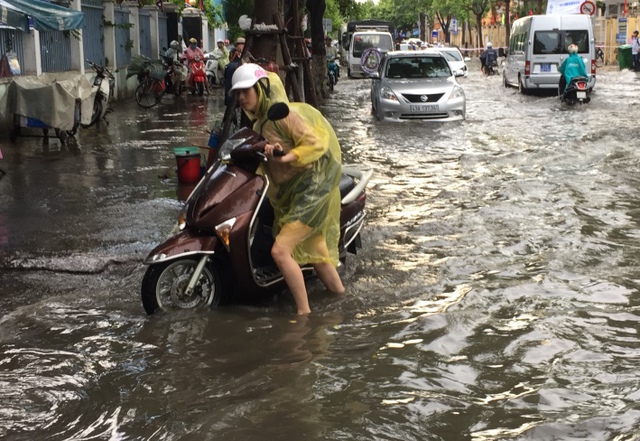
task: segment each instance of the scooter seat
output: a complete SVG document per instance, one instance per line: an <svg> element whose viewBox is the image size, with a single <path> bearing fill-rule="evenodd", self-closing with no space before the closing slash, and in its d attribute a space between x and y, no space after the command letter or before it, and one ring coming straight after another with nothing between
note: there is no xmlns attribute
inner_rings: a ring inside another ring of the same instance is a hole
<svg viewBox="0 0 640 441"><path fill-rule="evenodd" d="M345 197L355 186L355 183L352 177L347 175L343 173L340 180L339 185L341 197L341 199Z"/></svg>

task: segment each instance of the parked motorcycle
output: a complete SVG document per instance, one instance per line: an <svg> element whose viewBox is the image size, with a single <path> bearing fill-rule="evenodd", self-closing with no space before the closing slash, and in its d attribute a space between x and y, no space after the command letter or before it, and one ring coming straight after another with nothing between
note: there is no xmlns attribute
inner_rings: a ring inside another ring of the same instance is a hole
<svg viewBox="0 0 640 441"><path fill-rule="evenodd" d="M203 95L205 86L206 76L205 65L203 61L200 56L196 56L193 60L188 60L188 66L190 73L187 86L193 95L194 94Z"/></svg>
<svg viewBox="0 0 640 441"><path fill-rule="evenodd" d="M115 77L106 67L98 65L88 60L87 61L90 66L95 70L96 74L92 88L92 91L95 95L92 114L90 122L87 124L80 124L84 129L92 126L104 119L108 123L105 117L107 113L113 111L110 107L115 89Z"/></svg>
<svg viewBox="0 0 640 441"><path fill-rule="evenodd" d="M585 104L590 102L590 91L588 87L588 77L579 76L571 79L570 83L565 89L561 96L561 101L569 105L575 105L576 103Z"/></svg>
<svg viewBox="0 0 640 441"><path fill-rule="evenodd" d="M263 152L266 142L262 136L247 128L242 128L230 137L220 148L220 159L209 169L188 198L178 221L178 233L151 251L144 263L149 265L142 282L141 294L143 306L149 315L161 310L167 311L215 306L232 301L265 299L286 286L283 277L270 255L273 242L272 229L274 217L273 209L267 197L267 190L271 184L266 176L258 173L259 164L267 159ZM360 245L360 231L365 221L365 189L373 170L345 164L339 186L342 198L340 223L341 233L339 248L340 261L344 262L348 251L355 254ZM277 120L288 115L288 105L281 103L273 106L269 114L270 119ZM310 275L313 268L309 265L302 268L305 275Z"/></svg>

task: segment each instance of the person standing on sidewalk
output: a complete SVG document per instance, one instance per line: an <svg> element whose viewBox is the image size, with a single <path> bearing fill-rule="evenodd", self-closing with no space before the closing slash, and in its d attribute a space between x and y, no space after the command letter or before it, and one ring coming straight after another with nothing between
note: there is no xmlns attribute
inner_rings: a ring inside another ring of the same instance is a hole
<svg viewBox="0 0 640 441"><path fill-rule="evenodd" d="M633 63L634 71L636 72L640 71L640 43L638 30L635 30L632 35L632 42L631 40L632 47L632 51Z"/></svg>

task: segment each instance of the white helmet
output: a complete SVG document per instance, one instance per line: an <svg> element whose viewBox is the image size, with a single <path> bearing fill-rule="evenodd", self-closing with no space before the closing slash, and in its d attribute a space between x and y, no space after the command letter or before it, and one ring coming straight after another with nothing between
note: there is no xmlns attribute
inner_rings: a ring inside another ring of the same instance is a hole
<svg viewBox="0 0 640 441"><path fill-rule="evenodd" d="M256 64L252 63L248 63L240 66L236 69L232 77L232 86L230 90L231 91L242 89L247 89L254 86L261 78L268 78L267 72L263 68Z"/></svg>
<svg viewBox="0 0 640 441"><path fill-rule="evenodd" d="M492 48L492 44L491 42L487 42L486 47L488 48Z"/></svg>
<svg viewBox="0 0 640 441"><path fill-rule="evenodd" d="M569 54L576 54L578 51L578 46L575 44L570 44L567 49L568 49Z"/></svg>
<svg viewBox="0 0 640 441"><path fill-rule="evenodd" d="M173 50L178 50L180 47L180 45L178 41L174 40L170 42L170 48L175 49Z"/></svg>

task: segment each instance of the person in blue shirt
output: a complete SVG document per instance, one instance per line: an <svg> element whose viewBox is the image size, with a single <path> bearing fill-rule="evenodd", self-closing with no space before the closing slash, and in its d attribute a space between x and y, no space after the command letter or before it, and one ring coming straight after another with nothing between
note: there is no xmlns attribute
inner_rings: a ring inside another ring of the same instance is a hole
<svg viewBox="0 0 640 441"><path fill-rule="evenodd" d="M559 95L563 94L567 86L571 81L574 78L578 76L588 77L583 59L578 54L578 46L574 44L569 44L568 49L569 55L561 64L558 69L561 74L559 85Z"/></svg>

